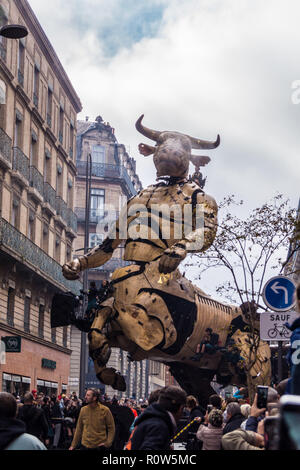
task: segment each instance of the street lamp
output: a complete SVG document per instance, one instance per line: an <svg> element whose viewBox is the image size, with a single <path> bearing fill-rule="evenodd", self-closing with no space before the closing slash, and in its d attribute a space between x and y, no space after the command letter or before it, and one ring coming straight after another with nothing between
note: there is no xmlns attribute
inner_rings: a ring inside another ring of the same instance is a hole
<svg viewBox="0 0 300 470"><path fill-rule="evenodd" d="M16 25L10 24L12 25L6 25L0 28L0 35L6 38L11 39L20 39L25 37L28 35L28 31L26 27L22 25Z"/></svg>
<svg viewBox="0 0 300 470"><path fill-rule="evenodd" d="M89 244L89 233L90 213L91 191L92 165L92 159L89 146L88 144L87 149L86 174L86 200L85 223L84 252L85 254L88 250ZM85 386L86 364L86 333L81 331L81 344L80 367L80 396L84 398ZM84 302L84 307L83 311L85 312L87 307L88 301L87 295L88 287L88 269L86 269L83 274L83 280Z"/></svg>

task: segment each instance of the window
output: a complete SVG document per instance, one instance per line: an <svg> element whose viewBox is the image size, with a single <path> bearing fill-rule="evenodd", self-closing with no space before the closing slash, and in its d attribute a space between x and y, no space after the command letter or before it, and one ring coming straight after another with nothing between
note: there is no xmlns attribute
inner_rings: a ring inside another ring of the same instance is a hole
<svg viewBox="0 0 300 470"><path fill-rule="evenodd" d="M103 242L104 236L103 234L90 233L89 236L89 248L93 248L99 245Z"/></svg>
<svg viewBox="0 0 300 470"><path fill-rule="evenodd" d="M51 180L51 152L47 149L45 150L44 165L44 182L50 182Z"/></svg>
<svg viewBox="0 0 300 470"><path fill-rule="evenodd" d="M59 120L59 141L63 146L63 139L64 131L63 133L64 125L64 111L62 107L60 107Z"/></svg>
<svg viewBox="0 0 300 470"><path fill-rule="evenodd" d="M32 133L30 149L30 166L37 166L37 147L38 149L37 142L37 137L35 133L33 131Z"/></svg>
<svg viewBox="0 0 300 470"><path fill-rule="evenodd" d="M7 42L6 38L0 35L0 56L1 58L5 63L6 59L6 46ZM0 27L2 27L6 25L8 21L7 16L1 5L0 6Z"/></svg>
<svg viewBox="0 0 300 470"><path fill-rule="evenodd" d="M15 289L11 287L9 287L8 293L7 312L7 324L10 326L14 326L14 317L15 297Z"/></svg>
<svg viewBox="0 0 300 470"><path fill-rule="evenodd" d="M33 100L35 107L38 107L39 93L39 89L40 73L39 69L35 64L34 70L34 74L33 91Z"/></svg>
<svg viewBox="0 0 300 470"><path fill-rule="evenodd" d="M24 331L26 332L30 332L30 316L31 298L27 296L25 297L24 306Z"/></svg>
<svg viewBox="0 0 300 470"><path fill-rule="evenodd" d="M61 241L59 236L56 236L55 240L55 244L54 257L57 262L58 263L60 264L61 246Z"/></svg>
<svg viewBox="0 0 300 470"><path fill-rule="evenodd" d="M63 346L66 347L67 347L68 332L68 328L69 327L65 326L63 328Z"/></svg>
<svg viewBox="0 0 300 470"><path fill-rule="evenodd" d="M70 158L72 158L73 160L74 154L74 128L72 122L70 125L70 147L69 154Z"/></svg>
<svg viewBox="0 0 300 470"><path fill-rule="evenodd" d="M15 129L14 140L14 146L20 148L22 148L22 136L23 122L21 113L18 110L16 113Z"/></svg>
<svg viewBox="0 0 300 470"><path fill-rule="evenodd" d="M62 175L63 171L63 167L61 163L59 162L58 161L57 168L56 186L56 190L57 196L58 196L62 197L63 191L63 179Z"/></svg>
<svg viewBox="0 0 300 470"><path fill-rule="evenodd" d="M51 341L54 343L56 343L56 328L52 328L51 331Z"/></svg>
<svg viewBox="0 0 300 470"><path fill-rule="evenodd" d="M31 209L29 212L28 229L28 237L33 243L35 240L35 215L33 211Z"/></svg>
<svg viewBox="0 0 300 470"><path fill-rule="evenodd" d="M42 241L42 249L47 253L48 253L49 245L49 227L45 222L43 226Z"/></svg>
<svg viewBox="0 0 300 470"><path fill-rule="evenodd" d="M14 194L12 204L12 212L11 223L14 227L18 229L19 228L20 210L20 199L16 196Z"/></svg>
<svg viewBox="0 0 300 470"><path fill-rule="evenodd" d="M90 218L90 222L98 222L99 219L104 217L105 192L105 190L101 189L91 189L91 205Z"/></svg>
<svg viewBox="0 0 300 470"><path fill-rule="evenodd" d="M92 162L95 163L105 163L105 147L104 147L100 145L94 145L92 148Z"/></svg>
<svg viewBox="0 0 300 470"><path fill-rule="evenodd" d="M53 93L51 88L49 87L48 86L48 91L47 108L47 123L50 128L51 128L52 124L52 109Z"/></svg>
<svg viewBox="0 0 300 470"><path fill-rule="evenodd" d="M25 48L24 44L20 39L19 41L18 60L18 81L19 83L23 88L24 84L24 66L25 52Z"/></svg>
<svg viewBox="0 0 300 470"><path fill-rule="evenodd" d="M38 335L42 340L44 337L44 313L45 309L44 305L41 305L40 303L39 309L38 326Z"/></svg>

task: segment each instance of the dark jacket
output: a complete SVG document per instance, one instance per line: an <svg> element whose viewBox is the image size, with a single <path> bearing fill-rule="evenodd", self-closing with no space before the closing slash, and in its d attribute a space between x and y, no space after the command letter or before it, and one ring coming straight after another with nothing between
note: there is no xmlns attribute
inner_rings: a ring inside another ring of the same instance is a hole
<svg viewBox="0 0 300 470"><path fill-rule="evenodd" d="M45 414L42 408L38 408L34 405L23 405L19 410L17 418L24 422L26 426L26 433L33 435L39 439L42 437L47 439L48 433L48 424L46 419Z"/></svg>
<svg viewBox="0 0 300 470"><path fill-rule="evenodd" d="M241 413L237 413L228 420L223 430L223 435L233 431L239 428L240 428L241 423L245 420L245 418Z"/></svg>
<svg viewBox="0 0 300 470"><path fill-rule="evenodd" d="M203 418L204 416L202 410L199 406L196 406L190 411L189 422L193 421L194 418L199 417ZM188 432L191 433L196 433L199 427L199 422L195 422L188 428Z"/></svg>
<svg viewBox="0 0 300 470"><path fill-rule="evenodd" d="M10 443L18 437L26 432L26 428L25 423L17 419L13 418L0 418L0 450L4 450Z"/></svg>
<svg viewBox="0 0 300 470"><path fill-rule="evenodd" d="M136 426L131 441L131 450L170 450L170 440L174 437L176 429L175 430L170 415L157 403L152 403L136 420Z"/></svg>

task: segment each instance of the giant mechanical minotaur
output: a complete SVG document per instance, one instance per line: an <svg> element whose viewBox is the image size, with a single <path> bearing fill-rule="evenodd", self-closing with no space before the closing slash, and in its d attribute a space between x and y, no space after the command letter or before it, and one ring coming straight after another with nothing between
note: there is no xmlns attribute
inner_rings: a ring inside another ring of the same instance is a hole
<svg viewBox="0 0 300 470"><path fill-rule="evenodd" d="M210 158L190 154L192 149L215 149L220 143L219 135L215 142L206 141L176 132L160 132L144 127L142 115L136 123L137 130L156 143L155 147L143 144L138 147L143 156L152 156L157 172L158 183L150 186L128 201L126 211L122 213L114 228L101 245L63 266L63 274L67 279L74 280L78 278L81 271L103 265L112 257L114 251L121 243L125 244L124 260L131 261L132 265L117 270L112 274L110 294L98 306L96 315L89 333L89 353L94 362L96 374L101 382L121 391L125 390L125 380L115 369L106 367L110 354L110 347L117 347L129 352L132 360L153 359L169 365L172 373L183 388L203 401L213 392L209 384L215 375L218 382L224 385L230 384L245 385L247 381L243 365L251 347L251 339L249 335L249 318L243 308L224 304L214 300L185 278L177 268L190 252L203 252L212 245L217 229L217 205L214 199L206 194L194 180L188 178L189 163L194 163L198 169L209 162ZM268 384L270 380L270 352L267 344L261 342L253 365L250 372L259 384Z"/></svg>

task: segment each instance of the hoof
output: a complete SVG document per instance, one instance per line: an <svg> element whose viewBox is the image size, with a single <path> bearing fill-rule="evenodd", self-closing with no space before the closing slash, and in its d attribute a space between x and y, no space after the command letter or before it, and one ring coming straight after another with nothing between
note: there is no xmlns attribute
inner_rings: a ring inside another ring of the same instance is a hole
<svg viewBox="0 0 300 470"><path fill-rule="evenodd" d="M111 386L114 389L122 392L126 391L126 385L124 377L121 374L117 373L115 369L111 368L105 368L105 369L98 373L97 376L98 380L102 382L103 384Z"/></svg>

